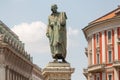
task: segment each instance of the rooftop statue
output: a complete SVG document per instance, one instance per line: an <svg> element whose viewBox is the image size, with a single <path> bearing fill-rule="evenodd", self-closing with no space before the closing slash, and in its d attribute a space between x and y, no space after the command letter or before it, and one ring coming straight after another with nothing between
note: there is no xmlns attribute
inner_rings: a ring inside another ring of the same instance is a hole
<svg viewBox="0 0 120 80"><path fill-rule="evenodd" d="M67 43L66 28L66 21L67 17L65 12L57 12L58 7L57 6L56 4L55 4L51 6L51 10L52 12L48 19L48 24L46 36L49 38L50 46L51 51L53 59L54 59L54 62L56 62L60 59L63 61L61 62L66 62L65 57L66 59L66 47Z"/></svg>

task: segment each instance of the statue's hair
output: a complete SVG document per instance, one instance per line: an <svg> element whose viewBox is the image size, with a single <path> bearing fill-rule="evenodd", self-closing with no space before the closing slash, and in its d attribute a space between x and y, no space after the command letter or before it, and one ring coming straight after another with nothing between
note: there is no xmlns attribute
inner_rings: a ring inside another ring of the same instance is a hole
<svg viewBox="0 0 120 80"><path fill-rule="evenodd" d="M51 6L51 10L54 8L58 9L58 8L56 4L54 4Z"/></svg>

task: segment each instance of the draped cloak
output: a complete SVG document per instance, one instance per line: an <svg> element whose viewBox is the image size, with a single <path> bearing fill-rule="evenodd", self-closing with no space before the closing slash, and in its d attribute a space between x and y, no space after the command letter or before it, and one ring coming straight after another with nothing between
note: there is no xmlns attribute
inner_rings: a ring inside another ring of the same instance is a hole
<svg viewBox="0 0 120 80"><path fill-rule="evenodd" d="M61 59L66 57L66 47L67 43L66 28L66 21L67 17L65 13L66 12L60 12L62 13L58 12L54 15L52 14L51 14L48 19L48 23L47 32L46 34L49 39L51 52L52 53L52 57L56 59Z"/></svg>

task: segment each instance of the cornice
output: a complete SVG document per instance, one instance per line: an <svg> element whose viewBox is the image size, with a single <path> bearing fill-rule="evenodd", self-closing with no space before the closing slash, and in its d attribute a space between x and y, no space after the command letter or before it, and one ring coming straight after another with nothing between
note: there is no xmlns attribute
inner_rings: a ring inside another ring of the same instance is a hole
<svg viewBox="0 0 120 80"><path fill-rule="evenodd" d="M8 28L8 26L1 21L0 20L0 24L2 27L3 28L13 36L18 39L18 37L12 30Z"/></svg>
<svg viewBox="0 0 120 80"><path fill-rule="evenodd" d="M111 21L109 22L116 20L120 20L120 16L116 16L116 17L109 19L101 21L94 23L89 24L89 25L84 28L83 29L83 30L87 30L91 28L100 24L101 24Z"/></svg>
<svg viewBox="0 0 120 80"><path fill-rule="evenodd" d="M8 45L9 47L10 48L16 52L14 53L19 53L20 55L24 57L28 60L32 62L32 59L29 54L28 55L24 48L24 43L21 42L23 41L20 41L18 36L11 30L1 21L0 22L0 40L1 42L0 43L4 43Z"/></svg>
<svg viewBox="0 0 120 80"><path fill-rule="evenodd" d="M3 44L0 44L1 47L0 48L6 48L10 50L11 52L12 50L12 53L19 57L30 65L33 66L33 65L34 64L23 55L22 57L22 53L19 53L12 48L12 47L5 43L1 43Z"/></svg>
<svg viewBox="0 0 120 80"><path fill-rule="evenodd" d="M116 17L109 19L101 21L94 23L88 24L88 26L86 26L86 27L82 29L87 40L87 31L94 27L95 28L97 28L98 25L103 24L109 22L115 21L116 20L120 20L120 16L116 16Z"/></svg>

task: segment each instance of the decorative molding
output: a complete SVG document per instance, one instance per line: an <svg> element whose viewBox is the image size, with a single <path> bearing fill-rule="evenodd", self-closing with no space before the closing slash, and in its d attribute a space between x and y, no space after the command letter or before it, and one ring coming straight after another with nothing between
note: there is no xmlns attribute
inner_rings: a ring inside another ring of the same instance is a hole
<svg viewBox="0 0 120 80"><path fill-rule="evenodd" d="M74 68L71 68L69 63L49 63L46 68L44 68L42 73L45 79L46 80L63 80L61 79L67 80L71 80L71 75L74 71Z"/></svg>
<svg viewBox="0 0 120 80"><path fill-rule="evenodd" d="M92 35L93 34L97 34L95 33L101 32L107 30L116 28L120 26L119 20L114 20L114 22L109 22L109 21L105 23L101 23L98 25L93 26L88 30L86 32L86 36L88 37ZM113 28L113 26L114 26L114 27Z"/></svg>

